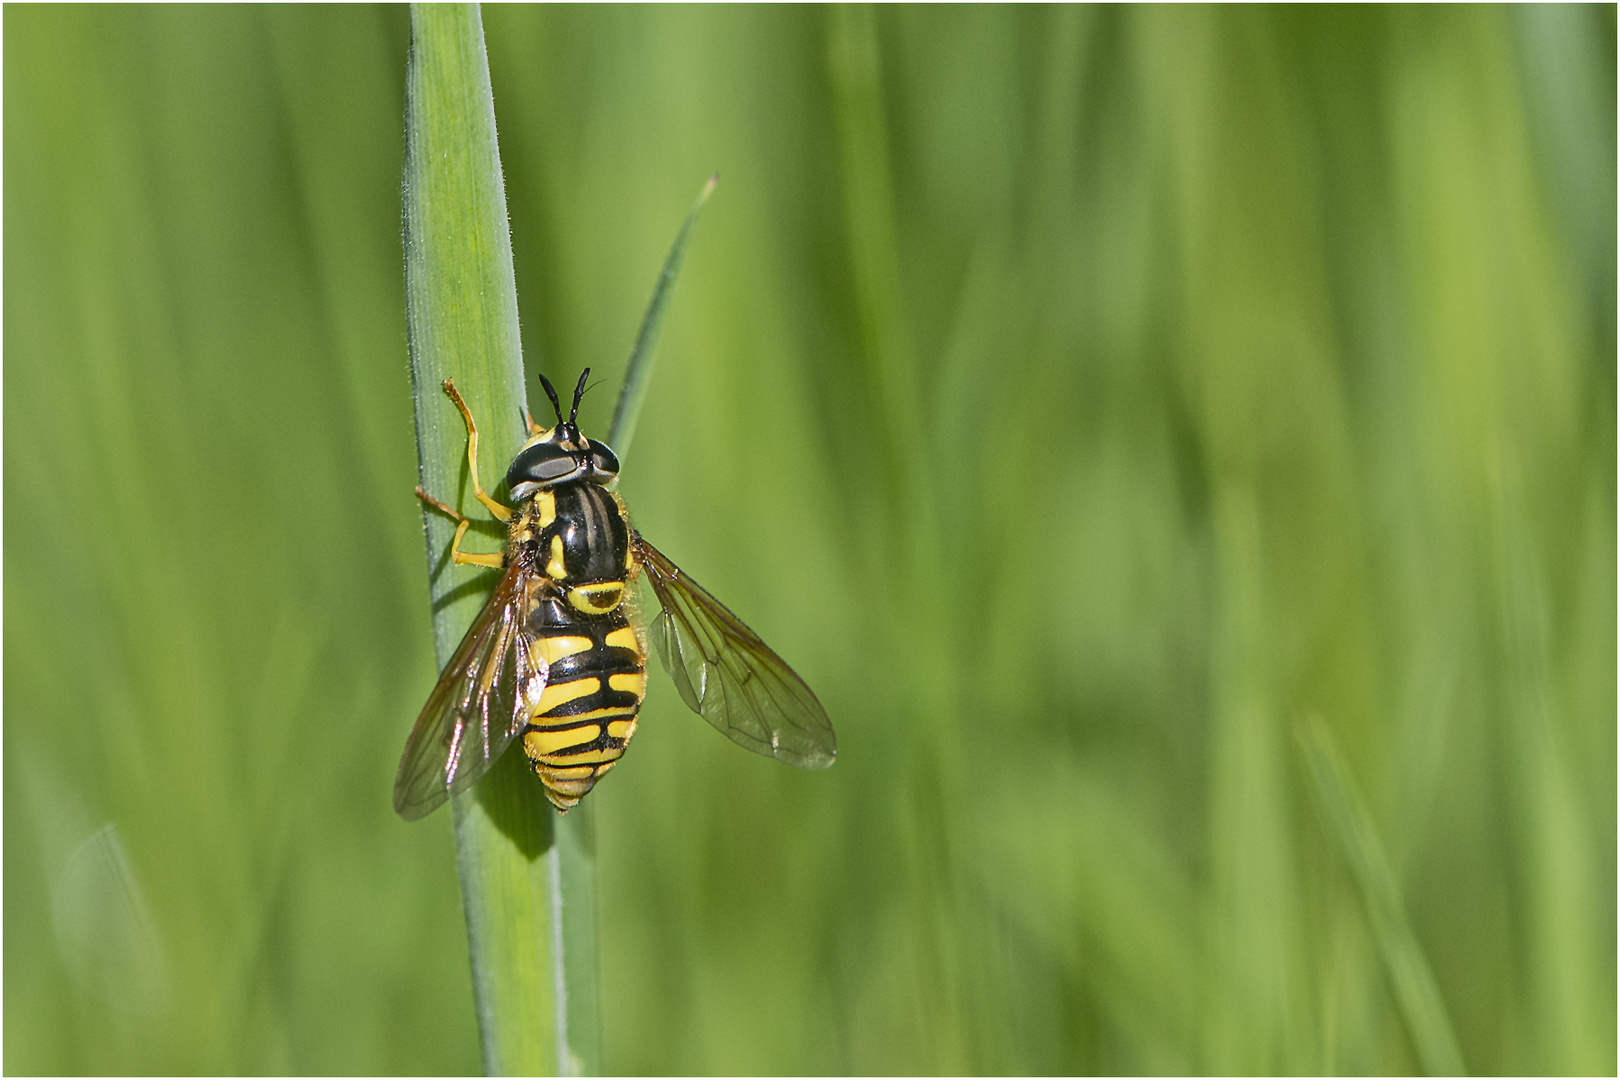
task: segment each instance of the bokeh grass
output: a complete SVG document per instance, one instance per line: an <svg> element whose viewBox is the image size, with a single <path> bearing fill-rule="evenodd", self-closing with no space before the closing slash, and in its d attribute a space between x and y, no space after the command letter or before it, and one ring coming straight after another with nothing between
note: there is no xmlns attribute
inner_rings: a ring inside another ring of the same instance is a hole
<svg viewBox="0 0 1620 1080"><path fill-rule="evenodd" d="M633 752L597 792L604 1068L614 1072L1416 1071L1450 1038L1469 1072L1612 1072L1615 1068L1615 29L1613 9L497 8L484 12L528 366L566 380L588 363L614 388L668 241L705 176L724 177L688 257L621 490L647 536L746 617L817 689L839 729L839 765L804 775L735 751L655 678ZM470 1072L479 1060L448 814L403 826L387 797L400 744L434 676L411 433L399 224L406 13L402 8L7 8L4 14L5 1069L10 1072ZM581 422L605 430L613 394L597 390ZM1426 969L1437 1008L1409 1005Z"/></svg>

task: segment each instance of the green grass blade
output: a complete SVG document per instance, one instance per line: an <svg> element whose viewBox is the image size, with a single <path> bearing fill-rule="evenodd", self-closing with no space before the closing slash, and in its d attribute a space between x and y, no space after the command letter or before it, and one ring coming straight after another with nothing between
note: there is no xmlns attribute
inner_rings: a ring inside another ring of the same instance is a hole
<svg viewBox="0 0 1620 1080"><path fill-rule="evenodd" d="M480 14L476 5L413 5L408 79L405 208L407 312L421 482L426 490L482 523L489 517L472 497L462 420L439 386L452 376L480 425L479 474L486 483L498 480L522 437L523 372L507 214ZM585 1073L597 1071L594 867L588 816L577 811L561 824L517 754L509 753L473 791L453 801L458 860L485 1068L489 1074ZM436 655L442 666L481 606L494 577L490 572L450 565L446 555L454 528L443 516L429 511L426 519ZM469 547L496 548L501 541L499 531L475 527Z"/></svg>
<svg viewBox="0 0 1620 1080"><path fill-rule="evenodd" d="M1398 1006L1426 1075L1455 1076L1465 1072L1461 1053L1435 977L1407 918L1396 878L1369 812L1358 795L1324 721L1312 715L1301 723L1298 734L1316 803L1339 842L1358 890Z"/></svg>
<svg viewBox="0 0 1620 1080"><path fill-rule="evenodd" d="M667 256L638 333L615 408L607 442L622 459L626 456L650 379L652 364L667 305L689 241L701 210L718 183L718 175L713 175L705 184L681 228Z"/></svg>

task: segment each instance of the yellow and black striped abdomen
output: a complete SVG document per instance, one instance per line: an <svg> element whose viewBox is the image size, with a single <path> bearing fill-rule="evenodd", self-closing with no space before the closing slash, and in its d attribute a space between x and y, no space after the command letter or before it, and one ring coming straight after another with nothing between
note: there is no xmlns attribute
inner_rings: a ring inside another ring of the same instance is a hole
<svg viewBox="0 0 1620 1080"><path fill-rule="evenodd" d="M622 755L636 727L636 716L645 693L645 647L629 623L622 607L602 616L582 617L565 604L541 602L531 623L533 647L549 664L548 682L522 733L523 747L551 802L563 811L573 807Z"/></svg>

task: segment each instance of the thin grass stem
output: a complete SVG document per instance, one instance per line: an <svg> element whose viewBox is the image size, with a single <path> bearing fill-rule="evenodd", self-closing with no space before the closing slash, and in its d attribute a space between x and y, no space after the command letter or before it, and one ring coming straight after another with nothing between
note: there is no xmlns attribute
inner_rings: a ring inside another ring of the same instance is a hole
<svg viewBox="0 0 1620 1080"><path fill-rule="evenodd" d="M627 454L649 383L657 344L661 331L667 303L673 291L673 286L684 259L685 251L701 210L717 185L719 176L715 173L705 184L681 228L666 258L636 338L613 416L607 442L623 460Z"/></svg>
<svg viewBox="0 0 1620 1080"><path fill-rule="evenodd" d="M405 203L407 315L421 483L426 490L482 523L489 517L473 499L461 418L439 387L452 377L481 427L478 466L483 481L500 477L522 438L523 372L508 222L481 19L476 5L413 5L407 92ZM599 1071L594 873L589 814L575 813L563 828L517 754L508 754L473 790L452 800L456 845L485 1071L491 1075L584 1074ZM436 654L442 668L494 583L491 572L452 566L445 556L453 527L442 514L425 512ZM500 531L478 528L489 549L500 546Z"/></svg>
<svg viewBox="0 0 1620 1080"><path fill-rule="evenodd" d="M413 5L411 58L408 78L405 195L407 310L422 487L480 522L487 518L473 499L460 416L440 390L451 377L481 426L479 479L499 477L523 435L523 372L507 215L480 14L474 5ZM594 816L587 802L564 816L554 813L517 754L508 753L472 791L453 800L457 851L485 1070L492 1075L540 1074L585 1075L600 1072ZM677 235L659 277L632 352L609 438L621 454L628 445L644 398L667 304L697 217L718 179L711 176ZM453 527L443 513L425 513L437 659L443 667L487 596L491 573L452 567L445 557Z"/></svg>

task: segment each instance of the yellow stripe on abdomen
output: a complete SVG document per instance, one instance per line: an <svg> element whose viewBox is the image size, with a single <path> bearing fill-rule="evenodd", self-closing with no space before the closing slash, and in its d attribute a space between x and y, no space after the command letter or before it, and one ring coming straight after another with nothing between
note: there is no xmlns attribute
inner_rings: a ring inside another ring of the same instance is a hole
<svg viewBox="0 0 1620 1080"><path fill-rule="evenodd" d="M639 699L644 696L646 679L644 670L632 673L619 673L609 676L608 685L611 690L632 693Z"/></svg>
<svg viewBox="0 0 1620 1080"><path fill-rule="evenodd" d="M534 760L543 760L555 764L559 760L558 751L596 741L601 735L601 725L591 724L576 728L570 728L557 731L527 731L523 737L525 752Z"/></svg>
<svg viewBox="0 0 1620 1080"><path fill-rule="evenodd" d="M590 637L567 635L541 636L536 643L539 654L550 664L554 664L561 659L594 649L594 643Z"/></svg>
<svg viewBox="0 0 1620 1080"><path fill-rule="evenodd" d="M598 692L601 684L599 678L592 676L561 684L547 685L532 713L537 717L542 717L561 706L586 695Z"/></svg>
<svg viewBox="0 0 1620 1080"><path fill-rule="evenodd" d="M594 746L572 752L547 755L542 763L557 768L564 768L582 765L597 765L618 760L624 752L623 745L610 745Z"/></svg>

